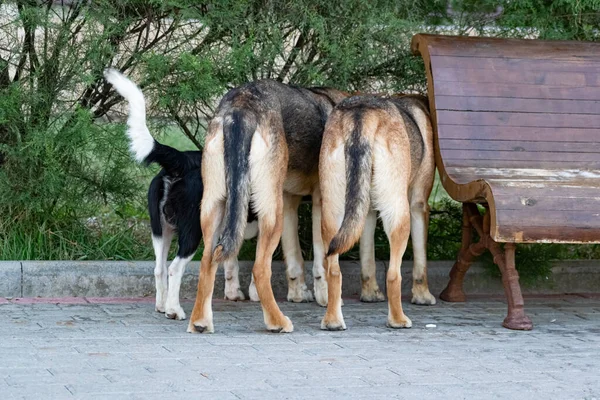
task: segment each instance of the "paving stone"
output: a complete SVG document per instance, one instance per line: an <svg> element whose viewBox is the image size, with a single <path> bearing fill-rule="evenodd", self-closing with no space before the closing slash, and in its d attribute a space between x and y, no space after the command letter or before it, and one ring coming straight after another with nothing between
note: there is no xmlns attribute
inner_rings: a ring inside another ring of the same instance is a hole
<svg viewBox="0 0 600 400"><path fill-rule="evenodd" d="M300 399L391 398L466 399L569 398L587 399L600 398L600 383L596 373L600 368L600 296L528 297L525 308L536 326L532 332L509 331L500 326L506 312L506 303L497 299L477 299L461 304L440 303L432 307L419 307L405 303L405 309L415 325L410 330L392 330L385 327L386 303L364 304L354 299L345 299L344 313L349 329L343 332L325 332L318 328L325 309L312 304L279 303L283 313L292 317L296 330L290 334L273 334L265 331L260 306L247 302L214 301L215 335L193 335L186 333L187 321L172 321L155 312L149 299L128 299L122 303L81 303L12 300L0 304L0 398L13 399L47 398L52 399L195 399L207 397L222 399ZM189 313L193 304L185 301L184 307ZM429 322L437 324L437 328L424 328Z"/></svg>

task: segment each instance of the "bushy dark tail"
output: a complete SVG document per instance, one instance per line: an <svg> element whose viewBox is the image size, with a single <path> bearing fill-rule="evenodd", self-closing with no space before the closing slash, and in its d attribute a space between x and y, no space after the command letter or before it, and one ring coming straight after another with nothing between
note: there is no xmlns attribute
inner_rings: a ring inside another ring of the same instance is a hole
<svg viewBox="0 0 600 400"><path fill-rule="evenodd" d="M330 243L327 255L340 254L349 250L360 238L370 206L370 194L372 175L373 153L373 144L374 132L366 131L377 127L363 126L361 113L356 113L354 117L354 128L345 145L346 177L346 186L345 209L343 220L340 228Z"/></svg>
<svg viewBox="0 0 600 400"><path fill-rule="evenodd" d="M224 228L213 254L214 260L220 262L237 255L243 241L243 236L247 221L248 208L250 197L250 181L249 160L252 137L257 127L257 117L252 113L234 109L231 114L225 117L223 125L225 175L226 179L227 195L224 220Z"/></svg>
<svg viewBox="0 0 600 400"><path fill-rule="evenodd" d="M186 172L190 165L186 156L178 150L158 142L151 136L146 124L145 99L142 92L137 85L115 69L108 69L104 71L105 79L114 86L118 93L122 95L129 103L129 116L127 122L128 128L127 133L130 143L130 148L135 158L138 162L153 163L157 163L166 170L169 175L174 176L181 175Z"/></svg>

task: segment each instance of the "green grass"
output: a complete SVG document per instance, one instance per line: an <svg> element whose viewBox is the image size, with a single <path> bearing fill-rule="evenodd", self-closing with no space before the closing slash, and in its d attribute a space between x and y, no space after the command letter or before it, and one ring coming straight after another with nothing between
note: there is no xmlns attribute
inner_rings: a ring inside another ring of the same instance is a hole
<svg viewBox="0 0 600 400"><path fill-rule="evenodd" d="M84 224L73 224L62 228L40 227L32 232L15 225L12 230L7 232L0 245L0 259L5 260L118 260L153 259L152 249L147 226L135 225L125 227L117 226L98 228L89 227Z"/></svg>

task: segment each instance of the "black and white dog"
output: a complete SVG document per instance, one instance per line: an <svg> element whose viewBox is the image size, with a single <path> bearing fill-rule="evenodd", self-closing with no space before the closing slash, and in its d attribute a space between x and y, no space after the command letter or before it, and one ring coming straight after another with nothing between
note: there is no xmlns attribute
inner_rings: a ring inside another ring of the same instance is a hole
<svg viewBox="0 0 600 400"><path fill-rule="evenodd" d="M130 80L114 69L107 69L104 73L105 78L129 102L129 111L127 135L130 141L130 148L136 160L147 164L156 163L163 168L152 180L148 193L148 207L151 225L153 246L156 258L155 276L156 292L156 311L164 313L167 318L182 320L186 318L185 313L180 305L179 296L181 282L186 266L193 257L199 245L202 235L200 224L200 207L203 191L201 168L202 151L180 151L156 141L151 135L146 124L145 100L142 91ZM245 296L240 289L239 276L239 267L236 259L224 264L225 272L225 298L231 300L244 300ZM256 217L250 212L244 238L248 239L256 236L258 231ZM174 233L178 233L178 249L176 257L167 269L167 257ZM253 279L249 289L251 301L259 301Z"/></svg>

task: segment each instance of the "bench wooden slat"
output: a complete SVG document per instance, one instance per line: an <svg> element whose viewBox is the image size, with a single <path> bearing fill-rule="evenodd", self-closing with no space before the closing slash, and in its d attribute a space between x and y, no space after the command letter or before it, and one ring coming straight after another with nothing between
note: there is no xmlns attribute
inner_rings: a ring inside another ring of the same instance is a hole
<svg viewBox="0 0 600 400"><path fill-rule="evenodd" d="M461 167L450 167L448 170L448 176L452 178L456 184L468 184L477 180L483 180L487 182L506 183L514 183L519 184L525 182L531 183L532 185L546 186L550 183L557 182L563 182L562 185L565 185L565 188L570 188L569 184L564 184L565 181L559 177L551 177L547 178L539 177L540 178L527 179L499 177L490 173L490 177L483 177L480 175L473 175L462 173L457 173L454 171L460 171L465 169ZM578 188L579 186L572 183L572 187ZM584 196L583 193L578 193L577 196ZM591 195L595 195L598 193L590 194ZM497 168L500 170L503 168Z"/></svg>
<svg viewBox="0 0 600 400"><path fill-rule="evenodd" d="M597 114L600 110L600 101L596 100L571 100L573 99L559 100L537 99L535 102L530 99L520 99L508 97L480 97L445 95L440 95L435 98L436 107L437 111L444 110L467 111L488 111L509 112L532 113L573 114Z"/></svg>
<svg viewBox="0 0 600 400"><path fill-rule="evenodd" d="M554 211L534 212L531 210L497 209L498 216L497 221L497 225L507 225L514 226L516 230L525 225L529 226L544 227L567 227L571 226L573 227L592 228L600 226L600 214L598 210L589 211L571 210Z"/></svg>
<svg viewBox="0 0 600 400"><path fill-rule="evenodd" d="M438 121L443 122L444 125L467 125L472 127L472 129L477 129L481 126L521 127L558 128L587 128L591 126L600 126L600 115L587 114L570 117L562 114L503 112L490 112L486 111L478 112L438 110L437 115ZM600 88L598 91L600 97Z"/></svg>
<svg viewBox="0 0 600 400"><path fill-rule="evenodd" d="M482 178L491 184L498 183L503 184L505 189L510 188L528 195L530 190L536 191L540 188L546 188L549 196L570 197L598 197L598 179L600 179L600 171L590 171L578 169L569 169L565 168L555 169L525 168L521 167L511 168L503 167L499 168L489 167L457 166L447 168L446 172L457 180L459 184L472 182Z"/></svg>
<svg viewBox="0 0 600 400"><path fill-rule="evenodd" d="M568 87L537 85L511 84L505 84L495 83L483 84L468 82L458 85L454 82L447 82L444 81L436 83L436 93L443 95L470 96L479 97L507 97L537 99L563 99L586 100L600 100L600 90L595 87ZM598 68L600 68L599 62Z"/></svg>
<svg viewBox="0 0 600 400"><path fill-rule="evenodd" d="M553 86L580 87L600 87L600 78L598 75L580 72L562 72L537 70L527 71L494 70L490 74L490 70L471 68L439 68L436 72L437 82L461 82L484 83L502 83Z"/></svg>
<svg viewBox="0 0 600 400"><path fill-rule="evenodd" d="M600 127L596 128L557 128L549 127L545 128L533 127L521 127L517 129L509 129L499 126L481 126L474 130L465 125L450 125L439 124L437 128L440 138L476 140L482 138L489 140L520 140L524 138L531 140L562 142L572 142L585 143L596 142L598 137L600 137Z"/></svg>
<svg viewBox="0 0 600 400"><path fill-rule="evenodd" d="M444 148L442 150L442 157L447 160L459 160L463 159L468 160L509 161L541 162L560 163L574 162L577 165L584 166L583 163L592 162L600 162L600 153L570 153L564 152L560 153L552 152L539 152L517 151L470 150L466 149L458 150Z"/></svg>
<svg viewBox="0 0 600 400"><path fill-rule="evenodd" d="M483 159L479 158L467 159L462 158L460 159L446 159L446 167L458 167L469 166L474 167L509 168L529 168L533 169L537 168L546 169L554 169L558 168L569 169L576 169L582 167L582 162L578 161L548 160L541 161L537 160L505 160ZM600 169L600 161L589 161L585 163L585 169L596 170Z"/></svg>
<svg viewBox="0 0 600 400"><path fill-rule="evenodd" d="M560 62L553 60L534 60L527 58L500 58L478 57L436 56L431 59L432 65L435 69L440 68L471 69L482 69L494 71L504 70L511 71L538 70L536 71L558 72L597 73L598 62L591 60L559 60Z"/></svg>
<svg viewBox="0 0 600 400"><path fill-rule="evenodd" d="M580 211L600 213L600 197L593 198L583 197L564 197L548 196L542 193L532 193L528 196L523 193L513 194L514 195L502 194L496 194L494 197L496 208L505 211L512 210L516 210L528 212L565 211L569 212L574 211ZM597 194L600 196L600 192Z"/></svg>
<svg viewBox="0 0 600 400"><path fill-rule="evenodd" d="M452 139L440 138L440 147L446 150L471 150L494 151L510 151L533 152L548 152L561 153L565 152L582 153L600 153L600 141L584 143L567 141L561 142L551 141L531 140L524 135L525 140L508 140L462 139Z"/></svg>
<svg viewBox="0 0 600 400"><path fill-rule="evenodd" d="M501 225L491 231L495 241L505 243L509 242L520 243L559 243L588 244L598 243L598 237L600 237L600 229L596 228L568 227L564 227L558 222L552 226L533 226L520 224L516 226L508 225Z"/></svg>
<svg viewBox="0 0 600 400"><path fill-rule="evenodd" d="M448 37L430 35L428 39L430 56L451 55L459 55L463 57L477 56L498 57L524 57L528 59L549 59L553 60L576 59L597 58L598 44L587 42L578 42L576 47L573 41L548 41L498 38L486 38L482 41L480 37L454 37L458 40L448 40Z"/></svg>
<svg viewBox="0 0 600 400"><path fill-rule="evenodd" d="M494 207L502 212L506 212L510 210L517 210L529 212L542 215L547 211L585 212L600 213L600 187L586 186L586 182L582 181L580 186L576 186L572 185L568 187L557 185L540 185L539 182L530 182L524 181L517 185L513 185L507 182L490 182L494 197Z"/></svg>
<svg viewBox="0 0 600 400"><path fill-rule="evenodd" d="M600 198L600 191L599 187L591 186L582 180L580 185L572 184L563 185L556 182L551 182L544 184L534 181L522 181L517 183L503 182L496 182L492 181L491 184L494 188L498 196L508 196L517 197L521 196L529 198L544 197L581 199L590 198Z"/></svg>

